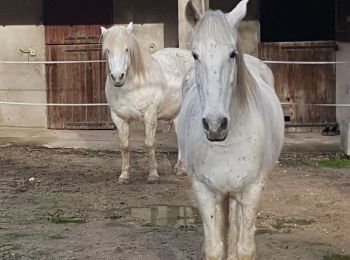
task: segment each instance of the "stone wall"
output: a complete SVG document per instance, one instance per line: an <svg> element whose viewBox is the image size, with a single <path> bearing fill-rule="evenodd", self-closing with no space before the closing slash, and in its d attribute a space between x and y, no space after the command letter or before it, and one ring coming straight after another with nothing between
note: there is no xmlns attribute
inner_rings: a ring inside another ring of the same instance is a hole
<svg viewBox="0 0 350 260"><path fill-rule="evenodd" d="M45 60L45 37L44 26L42 25L42 0L12 0L10 1L2 1L0 12L0 60L23 61L32 61ZM46 92L45 69L45 65L16 65L0 64L0 101L36 102L46 103ZM0 105L0 126L7 126L34 127L47 127L46 107L13 106L5 105ZM32 51L32 55L20 51Z"/></svg>

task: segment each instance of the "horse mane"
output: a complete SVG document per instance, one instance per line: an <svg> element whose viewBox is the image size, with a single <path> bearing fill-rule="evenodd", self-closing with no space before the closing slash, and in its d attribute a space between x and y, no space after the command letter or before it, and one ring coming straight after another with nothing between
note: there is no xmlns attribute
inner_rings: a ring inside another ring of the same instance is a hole
<svg viewBox="0 0 350 260"><path fill-rule="evenodd" d="M239 105L243 108L247 108L250 101L255 101L257 93L257 84L250 73L245 64L244 57L244 53L243 53L239 34L236 30L232 29L228 22L224 13L218 10L214 11L210 10L205 13L202 18L197 24L195 29L192 35L192 43L194 38L198 39L201 42L213 42L214 38L215 43L235 45L237 49L236 61L237 65L237 84L236 89L235 96Z"/></svg>
<svg viewBox="0 0 350 260"><path fill-rule="evenodd" d="M147 69L145 60L146 58L142 51L140 46L137 41L135 36L131 33L132 34L128 33L125 27L116 25L110 28L107 34L102 36L102 50L105 55L107 50L111 50L118 49L125 50L123 49L128 48L130 57L130 62L132 70L137 76L141 78L146 79L147 75Z"/></svg>

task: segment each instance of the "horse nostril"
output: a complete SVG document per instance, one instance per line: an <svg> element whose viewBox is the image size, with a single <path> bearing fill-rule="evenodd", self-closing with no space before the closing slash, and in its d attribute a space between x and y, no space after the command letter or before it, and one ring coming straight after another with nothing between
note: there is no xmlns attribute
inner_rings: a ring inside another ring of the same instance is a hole
<svg viewBox="0 0 350 260"><path fill-rule="evenodd" d="M121 81L123 79L125 74L123 72L119 78Z"/></svg>
<svg viewBox="0 0 350 260"><path fill-rule="evenodd" d="M113 80L115 81L115 78L113 74L111 73L110 75Z"/></svg>
<svg viewBox="0 0 350 260"><path fill-rule="evenodd" d="M204 118L202 118L202 123L205 130L209 131L209 125L206 119Z"/></svg>
<svg viewBox="0 0 350 260"><path fill-rule="evenodd" d="M221 121L220 126L220 130L223 131L227 129L228 127L228 119L227 118L223 118Z"/></svg>

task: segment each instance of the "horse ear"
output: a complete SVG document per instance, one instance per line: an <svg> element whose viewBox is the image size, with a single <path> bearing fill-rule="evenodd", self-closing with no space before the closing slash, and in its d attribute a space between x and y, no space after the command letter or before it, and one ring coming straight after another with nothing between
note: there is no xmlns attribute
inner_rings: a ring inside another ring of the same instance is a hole
<svg viewBox="0 0 350 260"><path fill-rule="evenodd" d="M192 27L196 27L195 26L202 17L203 16L202 14L193 3L192 0L189 0L186 6L185 11L186 18L188 22L189 22Z"/></svg>
<svg viewBox="0 0 350 260"><path fill-rule="evenodd" d="M243 20L247 13L247 4L249 0L242 0L230 13L226 14L227 19L229 23L232 28L238 28L240 22Z"/></svg>
<svg viewBox="0 0 350 260"><path fill-rule="evenodd" d="M105 35L108 31L109 30L104 27L100 27L101 31L101 35Z"/></svg>
<svg viewBox="0 0 350 260"><path fill-rule="evenodd" d="M133 22L131 22L127 25L126 29L129 34L131 34L133 30Z"/></svg>

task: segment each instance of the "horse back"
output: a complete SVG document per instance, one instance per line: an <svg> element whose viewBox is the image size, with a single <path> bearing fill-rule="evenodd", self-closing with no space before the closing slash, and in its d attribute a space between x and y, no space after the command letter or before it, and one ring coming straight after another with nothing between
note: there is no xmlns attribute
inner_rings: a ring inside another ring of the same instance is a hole
<svg viewBox="0 0 350 260"><path fill-rule="evenodd" d="M184 77L189 69L193 65L193 60L191 52L187 50L175 48L165 48L155 52L152 56L158 63L163 73L163 75L167 83L172 83L170 87L180 88Z"/></svg>

